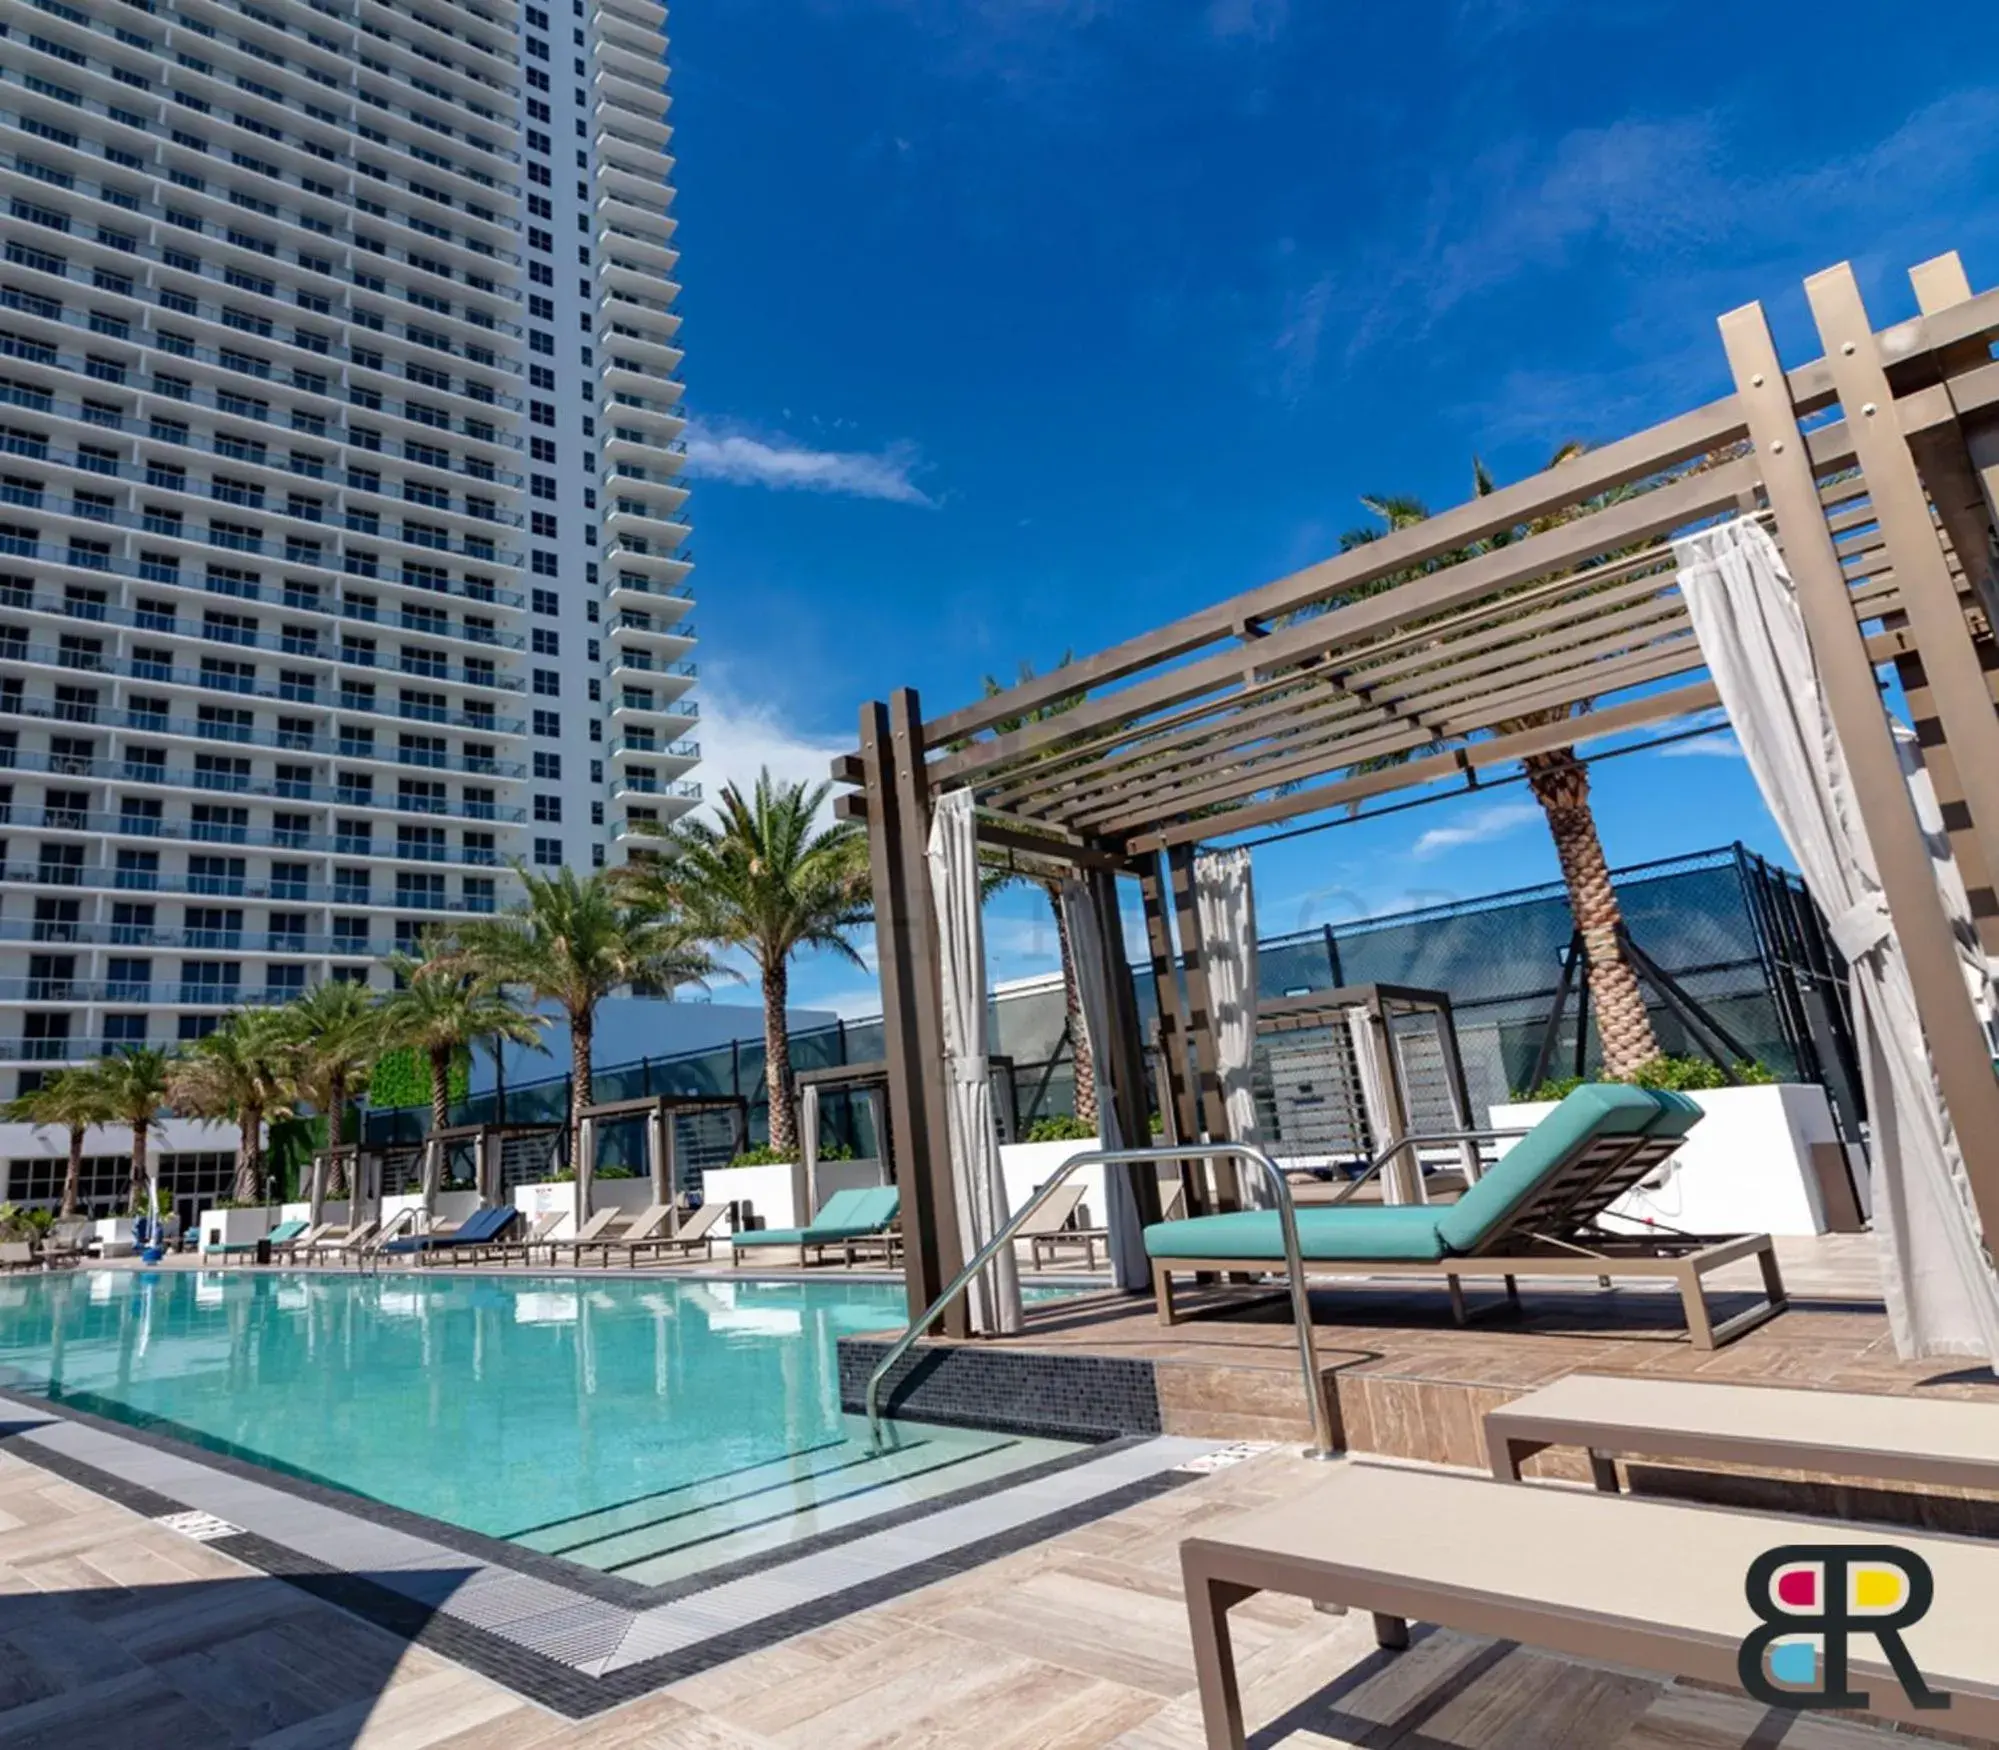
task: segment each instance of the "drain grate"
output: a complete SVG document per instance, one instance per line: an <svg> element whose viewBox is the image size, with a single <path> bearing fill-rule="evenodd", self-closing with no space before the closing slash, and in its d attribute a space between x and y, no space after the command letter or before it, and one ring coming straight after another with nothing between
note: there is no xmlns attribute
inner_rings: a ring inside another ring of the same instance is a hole
<svg viewBox="0 0 1999 1750"><path fill-rule="evenodd" d="M209 1542L242 1534L240 1528L209 1513L198 1511L186 1511L159 1516L154 1522L196 1542Z"/></svg>

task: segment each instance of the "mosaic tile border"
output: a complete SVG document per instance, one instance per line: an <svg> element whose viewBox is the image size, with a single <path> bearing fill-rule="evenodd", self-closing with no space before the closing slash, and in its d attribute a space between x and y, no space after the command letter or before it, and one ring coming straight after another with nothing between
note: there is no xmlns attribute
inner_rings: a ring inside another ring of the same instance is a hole
<svg viewBox="0 0 1999 1750"><path fill-rule="evenodd" d="M1162 1421L1154 1363L1149 1359L1049 1350L996 1349L970 1345L924 1342L914 1346L887 1376L882 1397L883 1411L917 1420L1046 1437L1094 1440L1161 1434ZM849 1413L863 1412L867 1378L892 1345L877 1338L844 1336L837 1341L837 1369L842 1408Z"/></svg>
<svg viewBox="0 0 1999 1750"><path fill-rule="evenodd" d="M369 1503L164 1438L1 1390L0 1399L21 1414L0 1422L0 1448L154 1520L233 1514L209 1546L466 1666L568 1717L583 1718L710 1667L943 1579L1187 1483L1216 1442L1117 1440L1043 1467L1002 1489L970 1489L950 1508L926 1502L892 1526L884 1514L837 1556L793 1546L787 1560L753 1575L702 1579L693 1590L622 1586L618 1603L582 1589L584 1571L550 1558L500 1566L433 1535L454 1529L394 1509L394 1526ZM298 1522L289 1534L340 1556L339 1566L281 1536L238 1527L234 1517ZM160 1487L103 1468L113 1463L158 1479ZM61 1449L82 1444L100 1463Z"/></svg>

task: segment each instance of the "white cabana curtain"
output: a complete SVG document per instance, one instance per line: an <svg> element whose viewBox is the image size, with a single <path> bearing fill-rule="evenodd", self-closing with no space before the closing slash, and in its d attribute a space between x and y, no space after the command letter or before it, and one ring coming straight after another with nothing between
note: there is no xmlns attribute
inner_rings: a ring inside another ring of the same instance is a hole
<svg viewBox="0 0 1999 1750"><path fill-rule="evenodd" d="M1103 937L1089 887L1071 878L1062 883L1058 897L1075 972L1085 1038L1097 1081L1097 1125L1100 1145L1109 1152L1124 1146L1112 1085L1110 1005ZM1133 1292L1150 1286L1150 1274L1133 1185L1133 1173L1153 1169L1106 1165L1103 1170L1108 1253L1115 1287Z"/></svg>
<svg viewBox="0 0 1999 1750"><path fill-rule="evenodd" d="M818 1207L818 1161L820 1141L820 1089L816 1083L806 1083L800 1091L798 1121L798 1161L794 1184L794 1213L798 1225L807 1225L815 1218Z"/></svg>
<svg viewBox="0 0 1999 1750"><path fill-rule="evenodd" d="M1772 538L1755 522L1736 521L1675 544L1679 580L1702 652L1760 789L1851 970L1856 1030L1871 1128L1873 1219L1882 1250L1885 1298L1898 1351L1902 1356L1976 1356L1999 1361L1999 1277L1980 1231L1960 1150L1939 1094L1911 985L1854 796L1852 780L1831 723L1793 584ZM1964 941L1975 944L1961 882L1953 876L1939 885ZM1990 994L1982 955L1966 959L1967 978ZM1944 845L1932 795L1924 825L1936 848ZM1927 784L1911 792L1921 810Z"/></svg>
<svg viewBox="0 0 1999 1750"><path fill-rule="evenodd" d="M928 862L938 927L950 1149L961 1242L967 1262L1002 1229L1009 1214L1000 1156L987 1052L987 998L974 799L969 789L943 795L934 813L928 847ZM978 1334L1007 1334L1021 1328L1021 1303L1015 1261L1008 1247L973 1282L967 1291L970 1326Z"/></svg>
<svg viewBox="0 0 1999 1750"><path fill-rule="evenodd" d="M1258 999L1257 938L1250 851L1236 849L1197 855L1193 865L1193 890L1215 1035L1217 1062L1230 1140L1255 1146L1259 1139L1253 1079ZM1262 1172L1244 1163L1238 1173L1245 1201L1252 1206L1273 1207L1275 1197Z"/></svg>
<svg viewBox="0 0 1999 1750"><path fill-rule="evenodd" d="M1362 1105L1373 1147L1377 1153L1404 1130L1403 1121L1390 1094L1379 1053L1393 1047L1384 1027L1379 1036L1367 1008L1355 1006L1346 1010L1346 1019ZM1413 1181L1420 1197L1421 1174L1406 1153L1389 1162L1378 1179L1384 1203L1396 1205L1407 1201L1407 1188Z"/></svg>

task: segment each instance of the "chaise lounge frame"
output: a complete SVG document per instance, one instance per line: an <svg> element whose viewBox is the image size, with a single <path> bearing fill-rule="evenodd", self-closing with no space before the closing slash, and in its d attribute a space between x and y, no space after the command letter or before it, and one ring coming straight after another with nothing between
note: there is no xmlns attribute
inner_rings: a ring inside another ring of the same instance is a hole
<svg viewBox="0 0 1999 1750"><path fill-rule="evenodd" d="M1435 1260L1347 1258L1305 1260L1306 1269L1326 1275L1404 1276L1446 1283L1454 1320L1464 1326L1472 1316L1462 1287L1466 1278L1502 1279L1507 1308L1519 1309L1517 1277L1595 1277L1607 1288L1612 1276L1660 1278L1677 1285L1692 1346L1711 1351L1775 1317L1789 1304L1772 1241L1767 1234L1703 1237L1664 1233L1630 1235L1603 1231L1596 1223L1609 1206L1659 1168L1682 1143L1682 1134L1596 1136L1551 1173L1472 1251ZM1759 1265L1766 1299L1718 1323L1710 1316L1703 1279L1718 1269L1753 1256ZM1153 1258L1153 1286L1160 1324L1176 1323L1172 1277L1191 1273L1240 1274L1244 1258ZM1452 1136L1516 1136L1518 1131L1452 1132ZM1410 1135L1398 1147L1434 1139Z"/></svg>

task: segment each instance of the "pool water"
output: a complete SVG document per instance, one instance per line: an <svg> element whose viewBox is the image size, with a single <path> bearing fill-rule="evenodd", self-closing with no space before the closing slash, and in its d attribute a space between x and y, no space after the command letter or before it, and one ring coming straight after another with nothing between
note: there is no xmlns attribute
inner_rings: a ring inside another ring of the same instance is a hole
<svg viewBox="0 0 1999 1750"><path fill-rule="evenodd" d="M1074 1448L1067 1443L908 1422L895 1423L895 1450L871 1458L862 1420L840 1412L835 1347L838 1336L900 1326L906 1306L895 1284L488 1277L409 1272L386 1278L240 1269L221 1272L80 1272L0 1281L0 1383L643 1583L667 1583L956 1490L988 1484Z"/></svg>

